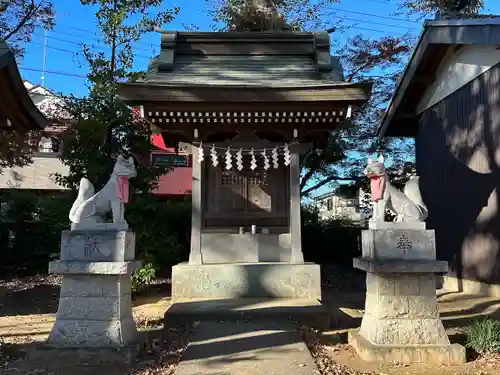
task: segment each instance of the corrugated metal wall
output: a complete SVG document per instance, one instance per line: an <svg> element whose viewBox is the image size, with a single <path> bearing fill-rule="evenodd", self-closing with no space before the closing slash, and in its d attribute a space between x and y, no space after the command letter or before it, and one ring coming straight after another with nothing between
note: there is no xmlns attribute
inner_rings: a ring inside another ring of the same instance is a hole
<svg viewBox="0 0 500 375"><path fill-rule="evenodd" d="M466 279L492 283L500 283L500 216L499 212L500 200L500 104L499 96L500 80L500 64L488 71L423 113L420 119L420 127L416 142L417 171L421 177L422 196L429 209L428 228L436 230L436 240L438 259L450 261L451 274Z"/></svg>

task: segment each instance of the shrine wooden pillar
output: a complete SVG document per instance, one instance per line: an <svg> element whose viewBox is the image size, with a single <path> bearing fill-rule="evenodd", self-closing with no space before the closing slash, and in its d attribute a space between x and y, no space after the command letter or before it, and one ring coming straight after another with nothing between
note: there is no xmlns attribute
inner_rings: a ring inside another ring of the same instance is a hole
<svg viewBox="0 0 500 375"><path fill-rule="evenodd" d="M300 191L300 169L299 150L295 149L291 149L291 160L289 174L290 192L289 223L289 227L291 238L291 247L292 245L290 260L290 264L303 264L304 261L301 244L301 207L300 200L301 202Z"/></svg>
<svg viewBox="0 0 500 375"><path fill-rule="evenodd" d="M202 217L203 213L202 206L202 170L201 165L193 156L192 171L192 219L191 240L191 244L189 260L189 264L197 265L201 265L203 262L202 258L201 245ZM190 153L194 156L193 149Z"/></svg>

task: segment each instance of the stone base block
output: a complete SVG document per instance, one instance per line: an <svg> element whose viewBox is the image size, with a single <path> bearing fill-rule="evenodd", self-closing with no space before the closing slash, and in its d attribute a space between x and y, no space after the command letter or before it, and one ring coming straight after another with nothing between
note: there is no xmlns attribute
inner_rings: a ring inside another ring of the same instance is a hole
<svg viewBox="0 0 500 375"><path fill-rule="evenodd" d="M135 343L137 332L132 315L132 307L130 286L131 280L130 274L117 274L67 274L63 276L56 320L48 339L47 343L59 347L122 347Z"/></svg>
<svg viewBox="0 0 500 375"><path fill-rule="evenodd" d="M465 347L458 344L434 345L377 345L372 343L359 334L359 330L354 330L349 332L348 337L349 344L354 348L361 359L371 362L392 362L396 361L402 364L419 363L436 363L452 365L458 365L466 362L466 354Z"/></svg>
<svg viewBox="0 0 500 375"><path fill-rule="evenodd" d="M172 301L183 298L218 298L223 299L232 298L301 298L321 300L321 287L320 266L312 263L300 264L276 263L248 263L191 265L187 263L182 263L173 267L172 272Z"/></svg>
<svg viewBox="0 0 500 375"><path fill-rule="evenodd" d="M61 242L61 254L60 259L63 261L91 261L116 262L133 261L135 256L135 234L131 231L109 230L68 230L62 231Z"/></svg>
<svg viewBox="0 0 500 375"><path fill-rule="evenodd" d="M243 299L180 299L169 308L165 314L165 321L179 325L193 322L197 320L210 321L257 321L261 322L278 321L285 321L290 320L311 327L323 330L330 329L332 321L328 308L315 299L261 298L245 298Z"/></svg>
<svg viewBox="0 0 500 375"><path fill-rule="evenodd" d="M448 264L446 261L409 259L405 260L395 259L382 259L360 258L353 258L353 267L370 273L397 273L401 274L410 273L443 273L448 272Z"/></svg>
<svg viewBox="0 0 500 375"><path fill-rule="evenodd" d="M131 345L118 348L102 347L60 347L43 343L27 351L27 357L30 362L43 363L45 362L47 367L54 366L57 372L66 365L91 366L126 364L130 364L134 362L139 349L138 345Z"/></svg>
<svg viewBox="0 0 500 375"><path fill-rule="evenodd" d="M120 348L137 343L137 331L132 316L125 318L109 320L96 320L88 319L80 320L60 318L56 316L56 320L46 343L58 348L73 347L109 347Z"/></svg>
<svg viewBox="0 0 500 375"><path fill-rule="evenodd" d="M363 258L413 260L417 259L436 260L436 251L434 230L415 230L392 229L388 230L362 230L362 254Z"/></svg>

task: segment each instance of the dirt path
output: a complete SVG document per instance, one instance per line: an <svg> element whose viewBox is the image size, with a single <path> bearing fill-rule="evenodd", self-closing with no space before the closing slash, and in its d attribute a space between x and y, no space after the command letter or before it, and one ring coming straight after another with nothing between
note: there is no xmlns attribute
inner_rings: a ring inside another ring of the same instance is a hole
<svg viewBox="0 0 500 375"><path fill-rule="evenodd" d="M465 365L452 367L429 365L402 366L398 364L388 364L368 363L361 361L346 344L347 330L359 327L364 307L364 274L353 270L345 270L331 267L325 272L324 283L324 302L330 309L335 318L336 329L324 334L315 348L315 357L322 374L358 375L362 374L391 375L500 375L500 364L497 358L473 361ZM0 374L40 374L77 375L96 374L96 369L83 368L52 369L34 364L29 365L22 359L23 345L44 340L47 336L54 322L59 292L58 278L34 278L20 281L0 282L0 335L6 344L0 345ZM156 375L174 374L175 364L187 343L186 327L168 327L164 330L156 329L170 303L168 285L156 285L153 290L135 299L133 309L135 318L147 338L135 366L99 369L100 375L124 374ZM489 315L500 319L500 300L493 298L476 297L458 293L450 293L438 291L441 316L447 330L453 342L463 342L461 328L482 315Z"/></svg>

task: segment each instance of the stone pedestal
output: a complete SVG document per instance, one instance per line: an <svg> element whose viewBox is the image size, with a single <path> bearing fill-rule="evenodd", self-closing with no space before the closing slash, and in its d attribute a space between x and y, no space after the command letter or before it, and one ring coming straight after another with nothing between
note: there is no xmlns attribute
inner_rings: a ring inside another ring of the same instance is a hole
<svg viewBox="0 0 500 375"><path fill-rule="evenodd" d="M311 263L299 264L277 263L244 263L195 265L184 263L174 266L172 270L172 299L174 303L177 299L195 298L215 298L219 299L236 298L300 298L321 300L321 281L319 265Z"/></svg>
<svg viewBox="0 0 500 375"><path fill-rule="evenodd" d="M49 273L63 275L56 320L46 344L56 347L125 347L135 342L137 333L132 314L131 291L131 273L140 267L140 262L134 260L135 235L130 231L102 230L87 231L74 230L63 231L61 245L61 260L50 262Z"/></svg>
<svg viewBox="0 0 500 375"><path fill-rule="evenodd" d="M435 273L443 273L447 271L447 262L435 260L434 230L408 230L400 229L366 230L362 232L363 258L354 259L354 267L367 272L366 284L367 288L365 310L360 329L349 334L349 342L356 350L362 359L369 361L397 361L401 363L430 362L456 364L465 362L465 348L457 344L451 345L440 319L436 294Z"/></svg>

